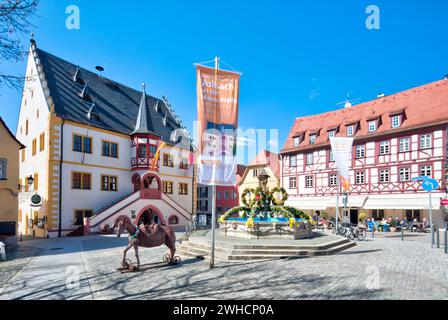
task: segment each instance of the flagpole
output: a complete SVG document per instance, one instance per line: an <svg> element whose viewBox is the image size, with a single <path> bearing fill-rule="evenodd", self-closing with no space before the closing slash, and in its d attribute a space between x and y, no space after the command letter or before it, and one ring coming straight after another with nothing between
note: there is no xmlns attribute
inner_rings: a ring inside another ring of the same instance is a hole
<svg viewBox="0 0 448 320"><path fill-rule="evenodd" d="M339 197L341 184L340 183L340 176L338 173L337 180L338 181L337 188L336 206L336 220L335 227L336 229L335 232L337 236L338 227L339 209Z"/></svg>
<svg viewBox="0 0 448 320"><path fill-rule="evenodd" d="M210 265L210 269L213 269L215 266L215 236L216 216L216 186L214 183L212 186L212 233L211 252ZM218 72L219 66L219 57L215 57L215 66L216 72ZM216 121L214 121L215 126L216 125ZM215 115L216 117L216 112Z"/></svg>

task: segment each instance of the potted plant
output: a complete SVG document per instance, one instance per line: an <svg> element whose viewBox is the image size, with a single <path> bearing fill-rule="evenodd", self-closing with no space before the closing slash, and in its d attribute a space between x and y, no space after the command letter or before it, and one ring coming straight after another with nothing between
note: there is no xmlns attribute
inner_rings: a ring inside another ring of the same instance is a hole
<svg viewBox="0 0 448 320"><path fill-rule="evenodd" d="M390 232L397 232L397 222L394 218L390 223Z"/></svg>
<svg viewBox="0 0 448 320"><path fill-rule="evenodd" d="M358 217L358 220L360 224L365 224L366 218L367 220L368 214L365 212L361 212Z"/></svg>

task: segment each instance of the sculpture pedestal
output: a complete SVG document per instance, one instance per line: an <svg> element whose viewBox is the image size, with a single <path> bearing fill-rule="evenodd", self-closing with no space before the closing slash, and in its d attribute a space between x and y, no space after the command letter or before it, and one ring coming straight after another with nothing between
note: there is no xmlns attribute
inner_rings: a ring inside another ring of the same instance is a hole
<svg viewBox="0 0 448 320"><path fill-rule="evenodd" d="M307 222L298 222L298 227L290 227L288 222L255 222L253 228L248 228L245 221L227 221L227 220L220 224L220 232L225 236L249 239L285 239L294 240L312 237L312 226Z"/></svg>

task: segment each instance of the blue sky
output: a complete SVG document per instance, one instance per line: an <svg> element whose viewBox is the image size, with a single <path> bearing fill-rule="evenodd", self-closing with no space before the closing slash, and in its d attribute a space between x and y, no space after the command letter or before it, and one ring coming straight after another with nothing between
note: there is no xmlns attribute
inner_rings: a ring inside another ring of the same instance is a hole
<svg viewBox="0 0 448 320"><path fill-rule="evenodd" d="M244 73L241 82L239 123L242 128L279 129L279 146L273 145L273 149L282 148L295 117L329 111L343 106L336 104L343 101L348 93L359 102L371 100L380 92L388 94L440 79L448 72L448 48L446 15L448 11L448 0L380 0L248 1L177 1L41 0L39 15L35 20L35 37L38 47L89 69L101 64L105 69L105 76L135 88L140 88L142 82L146 82L149 94L159 97L165 93L191 133L196 114L195 73L193 63L210 60L217 56ZM0 88L0 114L15 132L20 102L20 93L10 89ZM366 7L373 4L381 9L381 30L369 30L365 27ZM79 5L81 17L81 30L67 30L65 8L70 5ZM4 72L24 73L26 63L10 64L2 62L0 68Z"/></svg>

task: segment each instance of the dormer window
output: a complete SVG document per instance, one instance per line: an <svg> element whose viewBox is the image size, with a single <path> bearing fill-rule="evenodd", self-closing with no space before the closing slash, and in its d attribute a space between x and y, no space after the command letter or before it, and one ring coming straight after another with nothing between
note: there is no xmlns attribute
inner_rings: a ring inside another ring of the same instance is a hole
<svg viewBox="0 0 448 320"><path fill-rule="evenodd" d="M335 135L336 131L334 130L332 130L328 132L328 138L332 138L336 136Z"/></svg>
<svg viewBox="0 0 448 320"><path fill-rule="evenodd" d="M368 122L368 131L371 132L375 132L377 129L377 120L372 120Z"/></svg>
<svg viewBox="0 0 448 320"><path fill-rule="evenodd" d="M400 115L396 115L392 117L392 128L396 128L400 127L401 123L401 117Z"/></svg>
<svg viewBox="0 0 448 320"><path fill-rule="evenodd" d="M297 137L293 137L293 147L298 147L300 143L300 136L295 136Z"/></svg>
<svg viewBox="0 0 448 320"><path fill-rule="evenodd" d="M317 135L314 134L310 135L310 144L313 145L315 144L316 140L316 136Z"/></svg>
<svg viewBox="0 0 448 320"><path fill-rule="evenodd" d="M355 129L355 125L349 125L347 128L347 136L349 137L354 136Z"/></svg>

